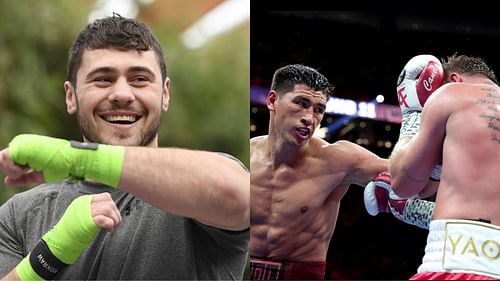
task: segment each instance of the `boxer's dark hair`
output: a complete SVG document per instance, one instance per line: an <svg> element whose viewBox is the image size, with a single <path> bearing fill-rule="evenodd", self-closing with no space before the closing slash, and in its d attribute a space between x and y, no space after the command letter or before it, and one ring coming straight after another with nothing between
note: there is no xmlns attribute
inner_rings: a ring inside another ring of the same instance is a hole
<svg viewBox="0 0 500 281"><path fill-rule="evenodd" d="M287 65L276 70L274 74L271 86L271 90L273 90L280 94L292 91L296 84L303 84L315 91L322 91L327 97L332 95L334 87L331 85L326 77L313 68L299 64L293 64L291 65Z"/></svg>
<svg viewBox="0 0 500 281"><path fill-rule="evenodd" d="M80 32L69 51L69 55L67 69L67 78L76 88L76 73L80 65L83 54L86 49L103 49L112 48L125 51L131 50L135 50L139 52L153 50L157 57L160 68L163 81L167 78L167 72L163 52L159 42L148 27L145 24L134 19L125 18L114 12L112 16L95 20L94 22L87 25L85 29Z"/></svg>

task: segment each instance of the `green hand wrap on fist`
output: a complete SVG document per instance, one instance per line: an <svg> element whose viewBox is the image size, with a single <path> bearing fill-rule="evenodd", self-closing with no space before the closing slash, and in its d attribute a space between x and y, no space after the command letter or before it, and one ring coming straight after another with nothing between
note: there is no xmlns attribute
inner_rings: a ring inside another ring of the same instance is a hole
<svg viewBox="0 0 500 281"><path fill-rule="evenodd" d="M124 156L124 147L90 143L84 143L36 135L25 134L16 136L10 143L8 148L11 159L18 165L27 165L37 171L42 171L46 182L52 182L69 177L77 179L91 179L113 187L117 187L120 179Z"/></svg>
<svg viewBox="0 0 500 281"><path fill-rule="evenodd" d="M40 243L44 243L49 252L37 250L38 246L16 267L16 271L21 280L45 280L42 276L54 277L61 268L61 263L68 265L73 264L94 239L100 228L94 222L92 216L91 207L92 195L85 195L77 198L69 205L64 214L57 224L48 232L43 237ZM54 263L54 258L57 259Z"/></svg>
<svg viewBox="0 0 500 281"><path fill-rule="evenodd" d="M77 198L69 205L59 222L48 232L42 238L47 244L53 254L63 262L67 264L73 264L81 254L94 239L99 229L93 220L91 210L92 195L85 195Z"/></svg>

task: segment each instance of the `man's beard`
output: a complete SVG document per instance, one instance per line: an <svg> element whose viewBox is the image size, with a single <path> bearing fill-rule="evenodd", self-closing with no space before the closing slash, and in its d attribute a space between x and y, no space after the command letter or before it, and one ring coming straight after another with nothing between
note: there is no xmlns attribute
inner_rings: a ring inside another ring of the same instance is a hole
<svg viewBox="0 0 500 281"><path fill-rule="evenodd" d="M141 130L138 137L133 136L134 142L125 144L123 145L132 146L147 146L154 140L158 133L161 121L161 116L159 116L152 124ZM103 144L120 145L115 143L110 143L112 138L108 139L105 139L100 136L100 134L92 130L88 124L87 120L81 116L80 112L77 108L77 117L80 130L84 138L90 142ZM115 133L114 137L125 140L130 138L128 134Z"/></svg>

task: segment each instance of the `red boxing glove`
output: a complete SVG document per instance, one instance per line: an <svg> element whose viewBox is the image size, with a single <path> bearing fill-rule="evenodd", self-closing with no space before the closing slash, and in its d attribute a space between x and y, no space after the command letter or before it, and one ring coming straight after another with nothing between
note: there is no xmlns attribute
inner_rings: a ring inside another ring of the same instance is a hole
<svg viewBox="0 0 500 281"><path fill-rule="evenodd" d="M428 97L438 88L443 84L444 76L444 71L441 62L435 57L431 55L417 55L408 61L398 78L397 87L397 92L399 104L403 115L407 112L416 111L421 111Z"/></svg>
<svg viewBox="0 0 500 281"><path fill-rule="evenodd" d="M370 215L374 216L381 212L388 213L393 213L397 217L401 219L405 209L405 205L408 199L397 196L393 191L391 185L391 177L390 172L386 171L380 173L371 181L365 186L364 195L364 202L365 208Z"/></svg>
<svg viewBox="0 0 500 281"><path fill-rule="evenodd" d="M395 218L408 224L417 226L427 230L432 219L435 203L431 201L422 200L416 197L408 198L408 199L397 196L393 191L391 185L391 177L389 172L382 172L366 185L364 192L364 202L365 208L370 215L375 216L381 212L386 213L392 213Z"/></svg>
<svg viewBox="0 0 500 281"><path fill-rule="evenodd" d="M420 130L420 113L426 101L432 93L442 85L444 80L444 70L440 61L435 56L425 54L415 56L408 61L398 78L397 89L398 100L403 118L400 131L400 137L412 137ZM441 173L441 166L437 164L430 178L439 182Z"/></svg>
<svg viewBox="0 0 500 281"><path fill-rule="evenodd" d="M395 195L392 191L391 184L391 177L390 172L386 171L380 173L371 181L365 186L364 193L364 202L365 208L370 215L374 216L381 212L385 212L386 213L391 212L389 204L390 200L390 194L391 192Z"/></svg>

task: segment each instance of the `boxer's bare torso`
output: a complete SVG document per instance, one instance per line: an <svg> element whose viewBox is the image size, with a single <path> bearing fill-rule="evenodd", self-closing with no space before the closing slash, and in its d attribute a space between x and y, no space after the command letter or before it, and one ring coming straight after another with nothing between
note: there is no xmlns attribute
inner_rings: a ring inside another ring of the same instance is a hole
<svg viewBox="0 0 500 281"><path fill-rule="evenodd" d="M269 136L264 136L251 139L251 256L268 259L307 262L324 261L337 220L341 200L351 183L364 185L379 172L387 169L387 162L361 147L346 141L339 141L334 144L330 144L319 138L311 138L307 144L298 148L292 148L288 151L269 143Z"/></svg>

